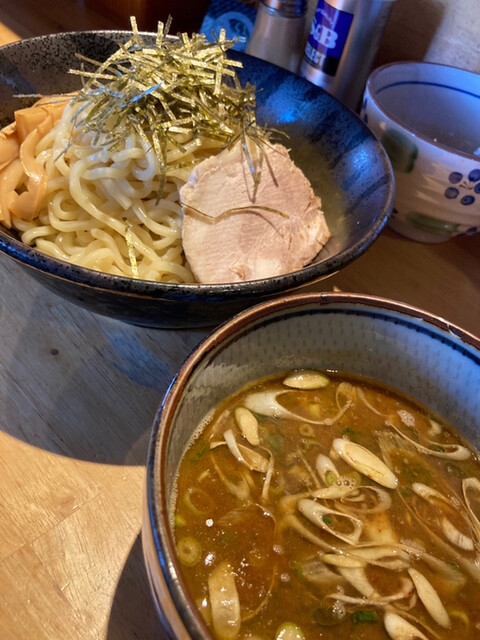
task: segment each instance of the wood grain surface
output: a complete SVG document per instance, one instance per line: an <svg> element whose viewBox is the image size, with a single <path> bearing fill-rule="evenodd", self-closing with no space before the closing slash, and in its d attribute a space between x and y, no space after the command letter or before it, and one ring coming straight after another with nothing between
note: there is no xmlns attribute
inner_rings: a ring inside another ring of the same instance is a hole
<svg viewBox="0 0 480 640"><path fill-rule="evenodd" d="M146 455L152 421L168 384L183 359L202 338L206 331L155 331L130 326L82 310L42 288L14 260L0 256L0 640L121 640L125 639L158 640L164 637L150 598L141 549L142 498ZM372 247L355 263L309 290L330 290L335 286L345 291L364 292L404 301L439 315L473 333L480 334L480 235L452 240L444 244L428 245L412 242L386 229ZM0 44L46 30L45 19L13 10L14 22L0 2ZM119 26L89 13L85 22L99 20L99 26ZM75 1L72 8L85 11L83 3Z"/></svg>

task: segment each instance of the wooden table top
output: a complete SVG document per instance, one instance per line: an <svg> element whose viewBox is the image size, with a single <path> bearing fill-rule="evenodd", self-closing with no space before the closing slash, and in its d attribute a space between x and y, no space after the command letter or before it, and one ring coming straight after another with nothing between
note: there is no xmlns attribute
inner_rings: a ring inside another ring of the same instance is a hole
<svg viewBox="0 0 480 640"><path fill-rule="evenodd" d="M152 421L169 381L188 352L204 337L205 331L158 331L134 327L84 311L44 289L10 258L0 256L0 639L5 640L63 640L67 637L82 640L160 639L164 637L150 597L141 550L142 497L147 447ZM439 315L473 333L480 334L480 234L434 245L417 244L386 229L370 249L352 265L310 290L330 290L335 286L345 291L374 294L404 301ZM0 28L0 45L17 37L7 27Z"/></svg>

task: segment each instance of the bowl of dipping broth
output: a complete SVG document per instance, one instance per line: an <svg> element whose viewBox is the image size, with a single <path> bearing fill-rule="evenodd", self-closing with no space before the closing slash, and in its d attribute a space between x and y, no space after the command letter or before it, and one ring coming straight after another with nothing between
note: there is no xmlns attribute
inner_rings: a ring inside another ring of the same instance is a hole
<svg viewBox="0 0 480 640"><path fill-rule="evenodd" d="M321 89L287 71L194 34L187 41L163 35L108 31L64 33L23 40L0 48L0 119L3 129L0 150L2 180L0 249L40 282L65 299L98 313L139 325L162 328L212 326L248 306L323 279L356 259L375 241L384 226L393 207L394 182L389 160L382 146L361 120ZM109 62L98 78L82 75L82 69L94 76L99 69L89 61ZM22 167L18 148L29 136L24 155L31 162ZM58 98L58 94L81 91L72 99ZM43 95L42 103L29 109ZM282 145L278 153L271 145Z"/></svg>
<svg viewBox="0 0 480 640"><path fill-rule="evenodd" d="M422 310L386 299L347 293L295 294L254 306L220 326L189 355L167 392L154 422L148 457L143 529L143 548L154 602L169 637L202 639L259 638L270 640L353 637L386 638L475 638L479 633L480 577L478 554L480 539L480 466L478 450L480 443L480 339Z"/></svg>
<svg viewBox="0 0 480 640"><path fill-rule="evenodd" d="M394 211L389 221L392 228L403 235L422 242L441 242L455 236L478 233L480 222L480 75L464 70L443 65L423 62L398 62L385 65L373 71L366 85L361 116L382 143L390 158L395 173L396 189Z"/></svg>

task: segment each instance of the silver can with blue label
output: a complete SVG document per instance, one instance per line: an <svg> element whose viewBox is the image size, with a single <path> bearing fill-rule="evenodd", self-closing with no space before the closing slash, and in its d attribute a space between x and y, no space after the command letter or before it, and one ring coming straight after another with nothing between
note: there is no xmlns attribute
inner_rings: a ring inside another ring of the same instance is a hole
<svg viewBox="0 0 480 640"><path fill-rule="evenodd" d="M314 84L322 87L341 101L348 107L354 110L358 109L362 94L385 28L395 0L319 0L313 19L299 74Z"/></svg>

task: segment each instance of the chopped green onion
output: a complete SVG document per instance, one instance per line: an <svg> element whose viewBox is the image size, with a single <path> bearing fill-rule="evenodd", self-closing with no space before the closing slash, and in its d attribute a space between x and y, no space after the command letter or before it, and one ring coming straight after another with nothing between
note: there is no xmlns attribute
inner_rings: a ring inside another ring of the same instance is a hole
<svg viewBox="0 0 480 640"><path fill-rule="evenodd" d="M354 624L365 622L378 622L379 618L377 613L372 610L358 610L353 612L351 617Z"/></svg>
<svg viewBox="0 0 480 640"><path fill-rule="evenodd" d="M174 520L175 526L180 527L182 527L186 525L186 519L181 514L177 513L175 516Z"/></svg>
<svg viewBox="0 0 480 640"><path fill-rule="evenodd" d="M278 628L275 634L275 640L305 640L305 636L301 628L297 624L290 622L285 622Z"/></svg>
<svg viewBox="0 0 480 640"><path fill-rule="evenodd" d="M322 443L318 440L314 438L302 438L301 442L302 446L303 449L306 450L310 448L312 446L317 446L321 447Z"/></svg>
<svg viewBox="0 0 480 640"><path fill-rule="evenodd" d="M194 462L198 462L208 450L207 445L203 440L195 454L191 456L191 461Z"/></svg>
<svg viewBox="0 0 480 640"><path fill-rule="evenodd" d="M176 547L178 556L181 563L186 566L191 567L195 566L201 560L202 548L199 542L191 536L185 536L178 541Z"/></svg>
<svg viewBox="0 0 480 640"><path fill-rule="evenodd" d="M214 503L210 495L205 491L196 487L189 487L183 496L183 504L196 515L207 515L211 509Z"/></svg>
<svg viewBox="0 0 480 640"><path fill-rule="evenodd" d="M337 477L332 471L328 472L325 478L326 483L328 486L332 486L335 482L337 478Z"/></svg>
<svg viewBox="0 0 480 640"><path fill-rule="evenodd" d="M284 437L280 434L272 434L268 439L268 443L275 452L278 452L282 450L284 446Z"/></svg>
<svg viewBox="0 0 480 640"><path fill-rule="evenodd" d="M348 438L349 439L353 439L354 435L354 430L350 427L345 427L342 431L342 435Z"/></svg>
<svg viewBox="0 0 480 640"><path fill-rule="evenodd" d="M295 569L297 576L300 581L300 582L305 583L305 577L302 565L300 562L296 562L295 565Z"/></svg>

